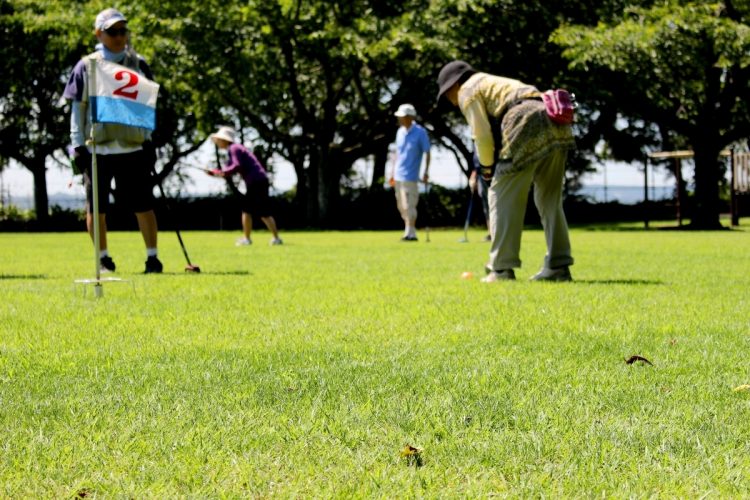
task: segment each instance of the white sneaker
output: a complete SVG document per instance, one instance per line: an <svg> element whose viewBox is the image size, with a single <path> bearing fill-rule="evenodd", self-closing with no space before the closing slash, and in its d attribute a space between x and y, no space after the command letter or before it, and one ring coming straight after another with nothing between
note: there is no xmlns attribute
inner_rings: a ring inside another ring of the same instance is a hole
<svg viewBox="0 0 750 500"><path fill-rule="evenodd" d="M516 279L513 269L507 269L505 270L497 271L493 271L489 272L487 276L481 279L481 282L486 283L491 283L499 281L507 281Z"/></svg>
<svg viewBox="0 0 750 500"><path fill-rule="evenodd" d="M269 243L269 245L273 246L277 245L281 245L283 244L283 240L280 238L273 238Z"/></svg>
<svg viewBox="0 0 750 500"><path fill-rule="evenodd" d="M237 240L235 244L237 246L247 246L252 244L252 241L249 239L245 238L241 238Z"/></svg>
<svg viewBox="0 0 750 500"><path fill-rule="evenodd" d="M548 268L544 267L536 274L529 279L532 281L542 281L565 282L572 281L572 276L567 265L559 268Z"/></svg>

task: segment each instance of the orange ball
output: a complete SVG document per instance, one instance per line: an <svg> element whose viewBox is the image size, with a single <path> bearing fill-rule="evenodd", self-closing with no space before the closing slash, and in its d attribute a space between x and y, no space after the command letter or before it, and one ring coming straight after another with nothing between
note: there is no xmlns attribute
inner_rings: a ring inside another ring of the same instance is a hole
<svg viewBox="0 0 750 500"><path fill-rule="evenodd" d="M473 279L473 273L469 271L466 271L461 274L461 278L466 280Z"/></svg>

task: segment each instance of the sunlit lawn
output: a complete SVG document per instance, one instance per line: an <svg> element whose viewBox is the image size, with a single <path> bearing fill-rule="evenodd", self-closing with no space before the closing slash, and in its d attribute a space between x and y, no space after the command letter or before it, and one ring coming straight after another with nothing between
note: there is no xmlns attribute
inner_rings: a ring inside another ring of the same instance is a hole
<svg viewBox="0 0 750 500"><path fill-rule="evenodd" d="M104 298L95 299L92 287L73 281L93 277L93 252L85 234L0 234L0 497L213 497L218 496L349 497L606 496L745 496L750 489L750 392L732 390L750 382L750 230L746 222L742 229L717 233L573 229L574 284L541 284L526 281L540 266L545 250L541 230L526 230L518 282L487 285L479 282L489 246L478 229L469 233L469 243L458 243L462 231L431 231L430 242L401 243L397 232L284 232L285 246L266 247L267 233L258 233L252 247L235 248L231 232L189 232L182 235L200 274L184 274L184 260L173 233L159 234L165 275L141 275L145 254L138 232L111 233L110 248L124 282L104 284ZM417 461L399 454L407 444L422 449ZM633 354L653 362L624 363ZM474 279L460 279L464 271L474 272Z"/></svg>

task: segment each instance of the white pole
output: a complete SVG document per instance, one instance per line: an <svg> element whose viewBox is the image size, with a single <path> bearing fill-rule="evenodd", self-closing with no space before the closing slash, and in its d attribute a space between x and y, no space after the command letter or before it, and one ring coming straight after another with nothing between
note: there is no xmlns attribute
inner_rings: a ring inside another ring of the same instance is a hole
<svg viewBox="0 0 750 500"><path fill-rule="evenodd" d="M101 268L100 257L100 232L98 178L98 173L96 151L96 144L94 136L94 112L91 99L92 89L95 88L95 80L96 62L94 58L88 58L90 64L88 68L88 104L90 115L90 123L91 127L90 140L92 148L92 185L93 221L94 227L93 236L95 252L95 273L96 281L94 287L96 297L99 298L103 296L103 290L100 279Z"/></svg>

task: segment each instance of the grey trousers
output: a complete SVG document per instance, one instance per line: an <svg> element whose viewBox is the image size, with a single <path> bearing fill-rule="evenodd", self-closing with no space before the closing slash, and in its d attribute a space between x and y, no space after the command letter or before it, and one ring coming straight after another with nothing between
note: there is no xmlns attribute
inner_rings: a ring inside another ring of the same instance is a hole
<svg viewBox="0 0 750 500"><path fill-rule="evenodd" d="M573 265L567 222L562 207L562 190L567 153L565 149L555 149L552 153L518 172L513 172L507 163L498 165L490 186L489 199L492 242L488 266L497 271L512 268L521 267L520 252L524 218L530 187L534 184L534 201L540 216L545 235L547 250L544 262L544 267L551 268Z"/></svg>

